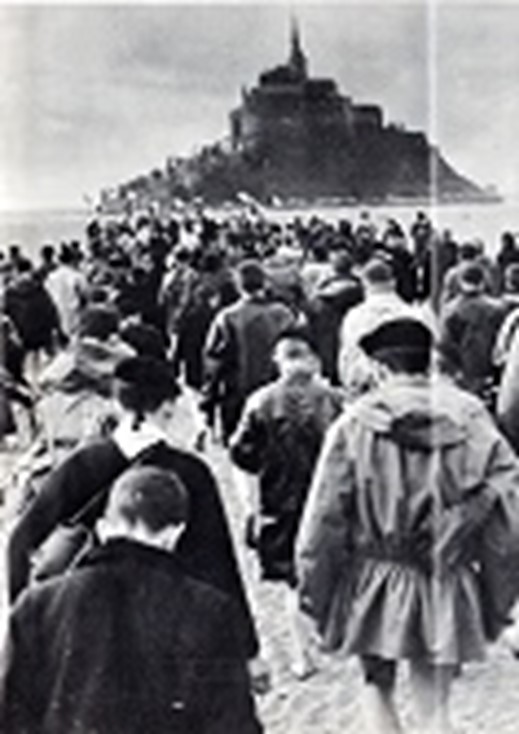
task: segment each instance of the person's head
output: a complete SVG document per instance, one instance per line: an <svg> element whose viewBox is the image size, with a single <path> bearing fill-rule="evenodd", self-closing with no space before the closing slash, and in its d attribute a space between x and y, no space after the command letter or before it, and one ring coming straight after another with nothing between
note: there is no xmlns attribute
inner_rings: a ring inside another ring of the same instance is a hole
<svg viewBox="0 0 519 734"><path fill-rule="evenodd" d="M368 356L391 373L415 375L428 373L431 365L431 358L433 346L433 334L425 323L415 318L401 317L383 323L360 340L360 346Z"/></svg>
<svg viewBox="0 0 519 734"><path fill-rule="evenodd" d="M49 265L54 263L55 249L53 245L49 244L46 244L41 247L40 254L41 259L44 264Z"/></svg>
<svg viewBox="0 0 519 734"><path fill-rule="evenodd" d="M328 249L324 241L318 241L313 244L311 251L312 255L314 261L320 263L324 263L328 261L329 254Z"/></svg>
<svg viewBox="0 0 519 734"><path fill-rule="evenodd" d="M33 266L31 260L24 257L20 257L17 263L17 270L20 275L27 275L33 272Z"/></svg>
<svg viewBox="0 0 519 734"><path fill-rule="evenodd" d="M360 271L360 278L365 291L368 295L373 293L386 292L391 292L395 290L395 279L393 269L390 263L386 260L380 257L372 257Z"/></svg>
<svg viewBox="0 0 519 734"><path fill-rule="evenodd" d="M473 261L480 257L482 253L482 248L480 243L475 241L469 241L461 244L458 251L460 261Z"/></svg>
<svg viewBox="0 0 519 734"><path fill-rule="evenodd" d="M120 325L119 334L121 339L134 349L137 355L152 357L160 360L164 360L166 356L166 345L163 337L156 327L150 324L142 323L135 318L129 317Z"/></svg>
<svg viewBox="0 0 519 734"><path fill-rule="evenodd" d="M20 245L16 244L9 245L8 254L9 259L12 263L16 264L18 260L22 257L22 253Z"/></svg>
<svg viewBox="0 0 519 734"><path fill-rule="evenodd" d="M223 264L223 256L220 251L215 249L205 251L203 255L201 260L200 267L203 272L210 273L216 273L222 268Z"/></svg>
<svg viewBox="0 0 519 734"><path fill-rule="evenodd" d="M70 245L62 244L60 250L59 256L59 260L62 265L69 265L69 266L74 264L76 259L75 254Z"/></svg>
<svg viewBox="0 0 519 734"><path fill-rule="evenodd" d="M512 232L508 231L504 231L501 235L501 246L503 250L509 251L515 249L516 245L515 238Z"/></svg>
<svg viewBox="0 0 519 734"><path fill-rule="evenodd" d="M485 272L481 265L474 262L469 262L464 264L459 273L459 284L461 292L466 295L476 295L482 293L485 288Z"/></svg>
<svg viewBox="0 0 519 734"><path fill-rule="evenodd" d="M192 255L190 250L186 247L181 245L182 246L178 246L173 250L176 263L189 264L191 261Z"/></svg>
<svg viewBox="0 0 519 734"><path fill-rule="evenodd" d="M167 427L173 415L173 403L180 393L180 389L173 376L172 367L164 361L148 356L136 356L122 360L116 368L114 375L114 392L117 401L122 410L132 416L134 428L138 429L143 420L149 420L163 428Z"/></svg>
<svg viewBox="0 0 519 734"><path fill-rule="evenodd" d="M238 279L240 288L245 294L250 295L261 292L264 288L265 284L265 274L261 263L256 260L248 259L250 260L245 260L238 266Z"/></svg>
<svg viewBox="0 0 519 734"><path fill-rule="evenodd" d="M97 304L93 304L85 308L80 317L79 332L79 337L88 337L96 339L100 341L106 341L113 335L117 333L118 327L118 316L117 312L114 308L107 305Z"/></svg>
<svg viewBox="0 0 519 734"><path fill-rule="evenodd" d="M350 275L354 262L352 256L347 250L342 249L332 251L331 258L334 273L339 276L346 276Z"/></svg>
<svg viewBox="0 0 519 734"><path fill-rule="evenodd" d="M519 263L512 263L506 267L504 275L504 287L506 292L509 293L519 294Z"/></svg>
<svg viewBox="0 0 519 734"><path fill-rule="evenodd" d="M302 327L293 327L282 332L276 342L273 352L273 359L282 378L300 377L308 378L320 372L320 362L312 338L306 329Z"/></svg>
<svg viewBox="0 0 519 734"><path fill-rule="evenodd" d="M97 523L97 532L101 542L118 539L127 539L170 552L174 550L185 528L189 514L189 498L186 488L175 473L152 466L136 466L128 469L116 480L110 491L107 505L102 518Z"/></svg>

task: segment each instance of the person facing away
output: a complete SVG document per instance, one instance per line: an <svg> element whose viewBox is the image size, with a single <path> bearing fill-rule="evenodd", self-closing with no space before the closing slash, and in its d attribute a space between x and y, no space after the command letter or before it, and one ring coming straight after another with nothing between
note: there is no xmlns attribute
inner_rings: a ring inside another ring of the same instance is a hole
<svg viewBox="0 0 519 734"><path fill-rule="evenodd" d="M230 458L244 472L259 476L259 487L250 487L255 495L248 498L247 541L258 554L262 579L286 584L286 604L292 636L292 667L296 677L305 677L312 665L296 612L294 545L300 518L316 461L326 430L342 409L342 394L319 375L320 363L308 332L302 328L293 328L281 333L274 349L274 359L279 371L279 378L256 391L248 398L238 427L230 441Z"/></svg>
<svg viewBox="0 0 519 734"><path fill-rule="evenodd" d="M45 286L55 304L59 314L62 329L66 336L70 338L76 333L79 326L80 313L87 299L87 282L85 277L76 266L76 257L69 245L62 245L59 257L59 265L46 277Z"/></svg>
<svg viewBox="0 0 519 734"><path fill-rule="evenodd" d="M359 273L364 291L364 301L350 309L343 318L340 328L340 341L338 361L338 372L341 383L346 391L347 399L353 400L374 385L374 369L369 359L359 345L361 338L382 323L400 316L409 316L413 314L412 307L396 293L396 282L391 264L379 257L373 257Z"/></svg>
<svg viewBox="0 0 519 734"><path fill-rule="evenodd" d="M313 296L308 299L306 313L308 322L322 365L323 374L335 385L340 384L337 369L339 345L340 327L346 313L361 302L363 298L362 287L358 279L353 276L351 271L353 264L350 254L346 251L332 251L331 260L332 272L329 277L322 279L315 287Z"/></svg>
<svg viewBox="0 0 519 734"><path fill-rule="evenodd" d="M483 659L486 640L498 636L517 593L517 536L519 516L519 465L511 449L478 399L430 372L432 336L424 324L411 319L395 319L363 338L362 345L380 366L381 385L348 407L327 433L302 518L296 549L301 608L314 619L325 646L360 657L364 678L364 712L369 731L391 734L401 731L393 698L398 661L409 660L418 732L450 732L448 704L452 679L463 663ZM508 552L514 540L516 546L512 564L507 566Z"/></svg>
<svg viewBox="0 0 519 734"><path fill-rule="evenodd" d="M493 350L499 330L507 313L507 307L502 301L485 294L485 276L483 268L475 263L468 263L459 271L460 294L445 306L440 319L440 342L446 351L457 357L461 372L463 387L483 397L494 378Z"/></svg>
<svg viewBox="0 0 519 734"><path fill-rule="evenodd" d="M207 377L206 390L207 402L220 402L224 437L226 442L237 425L246 398L256 389L270 381L275 376L275 368L271 359L272 349L279 334L294 324L295 318L288 306L268 299L265 293L265 275L262 265L258 261L246 260L237 268L241 297L237 302L224 308L215 316L206 339L205 350Z"/></svg>
<svg viewBox="0 0 519 734"><path fill-rule="evenodd" d="M50 355L55 344L62 335L62 331L58 312L52 299L34 270L30 260L20 259L18 267L18 273L6 290L5 296L4 309L5 314L11 318L21 338L25 354L43 349Z"/></svg>
<svg viewBox="0 0 519 734"><path fill-rule="evenodd" d="M230 595L236 602L239 615L239 631L242 635L251 661L257 657L259 649L255 627L240 574L224 509L215 479L208 466L194 455L174 446L168 436L175 414L175 400L180 391L167 364L150 357L134 357L123 360L115 369L114 392L118 423L110 436L93 438L78 447L45 478L35 496L14 523L8 541L9 581L10 597L13 602L30 582L64 572L81 549L62 542L55 532L60 525L92 531L106 504L107 490L120 474L134 464L150 466L175 471L189 493L191 516L190 522L178 545L177 555L190 574ZM95 542L95 533L90 532L90 538Z"/></svg>
<svg viewBox="0 0 519 734"><path fill-rule="evenodd" d="M167 732L206 734L259 734L262 729L255 715L246 666L246 655L236 632L236 610L230 597L188 575L176 555L176 548L189 520L189 493L175 473L154 467L133 467L124 472L112 486L104 514L97 522L99 543L65 575L32 588L20 598L11 615L6 653L3 657L0 696L0 728L6 734L163 734Z"/></svg>

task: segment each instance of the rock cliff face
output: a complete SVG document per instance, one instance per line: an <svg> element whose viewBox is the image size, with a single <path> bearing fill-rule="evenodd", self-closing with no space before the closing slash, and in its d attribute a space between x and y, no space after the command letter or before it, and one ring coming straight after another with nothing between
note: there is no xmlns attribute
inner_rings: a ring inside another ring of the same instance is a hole
<svg viewBox="0 0 519 734"><path fill-rule="evenodd" d="M232 199L240 192L245 192L263 201L311 203L316 201L365 202L403 201L431 197L441 201L488 200L493 197L453 169L422 132L410 132L400 127L385 123L382 109L375 105L359 105L341 94L333 80L309 77L307 58L302 48L297 27L293 25L288 63L262 73L256 86L249 90L242 90L241 105L230 113L230 135L228 141L207 147L190 159L178 159L170 163L164 173L158 171L146 179L142 177L120 188L120 194L141 197L155 190L155 198L199 196L210 202L221 202Z"/></svg>

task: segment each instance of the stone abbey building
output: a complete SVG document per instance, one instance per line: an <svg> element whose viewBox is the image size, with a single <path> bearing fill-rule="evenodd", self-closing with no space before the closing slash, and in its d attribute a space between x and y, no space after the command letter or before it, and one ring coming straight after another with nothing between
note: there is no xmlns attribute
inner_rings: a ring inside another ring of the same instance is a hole
<svg viewBox="0 0 519 734"><path fill-rule="evenodd" d="M242 90L240 106L230 113L230 135L224 140L203 148L191 158L169 158L165 170L157 169L118 187L115 200L120 203L129 197L138 202L154 201L166 204L177 196L184 199L196 196L215 204L234 200L238 194L245 193L265 202L277 202L282 204L403 202L430 197L440 201L484 201L496 198L456 172L435 147L431 146L423 132L412 132L386 122L380 106L355 104L351 98L341 94L334 79L312 77L297 26L292 23L288 63L263 72L252 90Z"/></svg>
<svg viewBox="0 0 519 734"><path fill-rule="evenodd" d="M479 188L458 174L429 143L422 132L409 132L397 126L385 123L383 111L378 105L356 105L351 98L341 95L334 80L326 78L313 78L309 73L308 61L302 47L297 26L293 22L288 63L262 73L256 86L249 91L243 90L241 105L230 114L232 151L248 162L252 178L265 194L313 199L317 197L347 197L357 199L385 199L389 197L408 197L427 196L434 186L441 197L456 198L477 197L483 194Z"/></svg>

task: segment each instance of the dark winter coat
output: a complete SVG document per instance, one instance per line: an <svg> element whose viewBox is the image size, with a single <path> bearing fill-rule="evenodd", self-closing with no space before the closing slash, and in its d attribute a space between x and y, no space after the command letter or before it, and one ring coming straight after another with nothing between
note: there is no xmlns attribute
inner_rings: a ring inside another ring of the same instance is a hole
<svg viewBox="0 0 519 734"><path fill-rule="evenodd" d="M244 653L238 636L234 604L227 596L189 577L171 554L127 540L116 540L93 550L71 573L37 586L21 597L11 617L9 652L4 659L3 684L0 699L0 729L6 734L179 734L258 734L262 729L255 718Z"/></svg>
<svg viewBox="0 0 519 734"><path fill-rule="evenodd" d="M268 301L263 295L255 295L237 302L221 310L214 319L206 340L205 353L209 378L218 389L222 406L222 417L225 433L228 438L236 427L245 399L256 389L266 384L275 377L275 367L271 357L273 347L279 335L294 324L295 318L291 310L283 303Z"/></svg>
<svg viewBox="0 0 519 734"><path fill-rule="evenodd" d="M315 465L326 430L342 410L342 395L321 379L298 380L281 379L255 392L247 402L237 430L231 439L230 450L232 460L245 471L258 474L260 483L260 501L257 548L264 578L285 580L291 583L295 580L294 563L294 544L299 522Z"/></svg>
<svg viewBox="0 0 519 734"><path fill-rule="evenodd" d="M464 387L481 395L487 381L493 379L494 369L492 358L494 346L498 332L507 312L506 306L499 300L483 294L463 295L455 298L446 306L441 320L440 339L442 348L458 364L462 374Z"/></svg>
<svg viewBox="0 0 519 734"><path fill-rule="evenodd" d="M351 277L333 276L317 286L314 296L309 300L307 313L309 325L322 365L323 374L331 380L334 385L339 385L338 369L339 333L343 318L349 309L361 302L363 298L362 287L358 280Z"/></svg>
<svg viewBox="0 0 519 734"><path fill-rule="evenodd" d="M97 496L84 519L85 524L92 526L104 509L107 491L112 483L130 464L112 439L98 439L76 450L46 479L34 501L26 510L14 528L9 541L9 558L10 592L13 600L27 584L29 579L31 555L59 524L69 521ZM229 594L238 603L240 627L249 656L257 654L258 646L254 625L245 595L223 507L214 477L206 465L197 457L160 442L145 451L137 461L141 464L156 466L175 471L189 492L191 506L190 521L177 549L177 555L190 575Z"/></svg>
<svg viewBox="0 0 519 734"><path fill-rule="evenodd" d="M22 340L23 345L26 350L32 350L44 347L50 348L52 344L52 337L54 332L59 330L60 325L58 313L54 303L41 282L30 274L22 276L7 289L5 300L5 312L12 320Z"/></svg>

